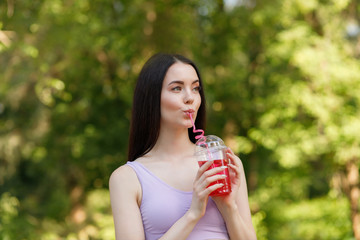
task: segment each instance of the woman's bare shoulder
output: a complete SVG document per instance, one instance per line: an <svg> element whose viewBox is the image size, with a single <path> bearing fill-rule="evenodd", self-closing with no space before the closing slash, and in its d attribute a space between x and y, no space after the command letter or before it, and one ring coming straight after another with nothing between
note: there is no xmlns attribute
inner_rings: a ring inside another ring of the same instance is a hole
<svg viewBox="0 0 360 240"><path fill-rule="evenodd" d="M109 181L110 188L112 186L116 186L116 188L127 188L133 186L138 186L138 180L137 176L135 172L130 166L125 164L121 166L114 170L110 176Z"/></svg>
<svg viewBox="0 0 360 240"><path fill-rule="evenodd" d="M142 192L141 185L137 176L134 170L130 166L125 164L119 167L113 171L110 177L109 182L109 187L111 199L112 204L118 204L121 202L128 202L134 199L139 207L140 206L142 197Z"/></svg>
<svg viewBox="0 0 360 240"><path fill-rule="evenodd" d="M113 180L125 178L132 177L136 176L135 172L129 165L125 164L123 165L122 165L113 171L110 176L110 181Z"/></svg>
<svg viewBox="0 0 360 240"><path fill-rule="evenodd" d="M109 179L109 183L111 206L114 220L116 239L120 238L123 239L145 239L143 232L143 229L141 217L140 208L142 196L141 186L137 178L135 171L128 165L122 165L113 171Z"/></svg>

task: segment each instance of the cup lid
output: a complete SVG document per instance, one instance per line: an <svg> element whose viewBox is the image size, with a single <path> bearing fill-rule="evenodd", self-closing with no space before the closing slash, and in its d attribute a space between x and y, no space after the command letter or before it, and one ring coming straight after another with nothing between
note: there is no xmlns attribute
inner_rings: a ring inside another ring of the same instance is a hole
<svg viewBox="0 0 360 240"><path fill-rule="evenodd" d="M221 149L226 148L226 146L221 138L218 137L214 135L207 135L209 136L204 136L196 141L195 154L201 154L205 151L209 151L213 152Z"/></svg>

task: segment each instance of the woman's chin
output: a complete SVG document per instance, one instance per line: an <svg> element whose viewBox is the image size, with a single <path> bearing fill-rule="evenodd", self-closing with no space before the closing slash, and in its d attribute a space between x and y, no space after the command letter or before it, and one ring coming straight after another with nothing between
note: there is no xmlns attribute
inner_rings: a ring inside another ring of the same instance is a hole
<svg viewBox="0 0 360 240"><path fill-rule="evenodd" d="M191 122L190 121L186 121L185 126L188 128L192 128L193 127Z"/></svg>

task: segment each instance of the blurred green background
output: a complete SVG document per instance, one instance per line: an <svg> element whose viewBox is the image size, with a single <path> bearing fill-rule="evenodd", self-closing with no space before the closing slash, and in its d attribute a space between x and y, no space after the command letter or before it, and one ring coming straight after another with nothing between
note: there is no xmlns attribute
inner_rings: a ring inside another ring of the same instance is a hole
<svg viewBox="0 0 360 240"><path fill-rule="evenodd" d="M246 173L253 220L259 240L360 239L359 188L360 141L360 0L274 0L270 1L240 0L34 0L0 0L0 240L19 239L115 239L108 190L108 180L112 171L125 162L133 91L136 78L146 59L158 51L182 54L194 60L201 70L208 102L208 121L207 134L219 135L242 159Z"/></svg>

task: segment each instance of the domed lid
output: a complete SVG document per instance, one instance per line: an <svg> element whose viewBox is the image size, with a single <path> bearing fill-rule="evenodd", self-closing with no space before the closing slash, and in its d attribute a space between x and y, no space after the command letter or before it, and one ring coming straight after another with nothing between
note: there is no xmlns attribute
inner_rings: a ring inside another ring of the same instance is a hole
<svg viewBox="0 0 360 240"><path fill-rule="evenodd" d="M214 152L224 148L226 148L226 146L221 138L218 137L214 135L207 135L209 136L204 136L197 141L196 143L195 154L201 154L205 151L208 152L206 151Z"/></svg>

